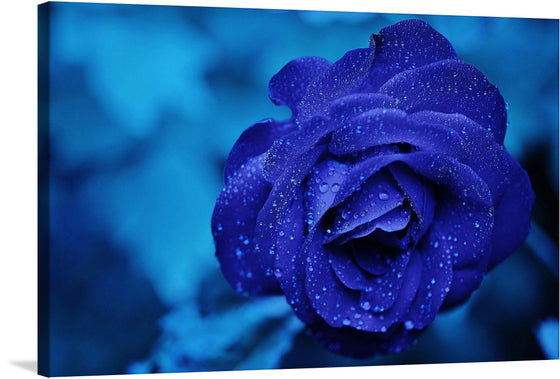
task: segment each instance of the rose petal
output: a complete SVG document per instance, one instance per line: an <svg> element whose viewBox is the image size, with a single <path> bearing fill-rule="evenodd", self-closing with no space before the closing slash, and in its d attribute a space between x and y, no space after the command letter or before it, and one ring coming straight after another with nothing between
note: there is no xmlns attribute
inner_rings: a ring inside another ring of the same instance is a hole
<svg viewBox="0 0 560 379"><path fill-rule="evenodd" d="M334 131L330 142L329 149L332 153L339 156L359 151L374 146L401 142L400 139L390 136L386 136L384 132L378 132L377 129L382 128L385 123L391 124L392 129L405 128L409 128L411 123L408 119L404 111L396 109L378 108L374 108L358 115L345 121L344 126Z"/></svg>
<svg viewBox="0 0 560 379"><path fill-rule="evenodd" d="M504 150L504 156L510 167L509 185L506 189L505 193L500 202L497 206L494 213L495 220L492 238L492 254L490 260L490 268L495 266L512 253L524 240L529 233L530 225L531 211L535 196L528 176L519 164Z"/></svg>
<svg viewBox="0 0 560 379"><path fill-rule="evenodd" d="M301 226L304 218L304 208L302 202L294 201L287 212L282 221L284 227L290 233L277 233L274 241L275 249L274 273L279 283L283 293L296 314L301 320L307 323L311 323L316 317L316 312L312 307L305 291L305 255L302 247L305 243L304 230Z"/></svg>
<svg viewBox="0 0 560 379"><path fill-rule="evenodd" d="M492 209L482 202L474 200L467 200L463 198L458 198L448 193L441 193L437 209L430 229L423 240L429 240L430 250L435 251L444 250L446 254L450 254L454 268L469 266L487 258L489 254L487 247L491 237L494 224L494 219Z"/></svg>
<svg viewBox="0 0 560 379"><path fill-rule="evenodd" d="M399 188L390 174L386 170L382 170L369 178L358 191L358 188L354 193L338 206L332 227L332 232L326 241L329 242L351 231L364 224L369 223L399 206L403 203L404 197Z"/></svg>
<svg viewBox="0 0 560 379"><path fill-rule="evenodd" d="M395 234L391 232L401 231L406 228L411 218L410 209L403 205L392 210L373 220L360 225L348 232L343 234L332 241L333 244L340 245L344 244L353 239L361 238L369 235L377 230L388 232L387 234Z"/></svg>
<svg viewBox="0 0 560 379"><path fill-rule="evenodd" d="M422 123L412 120L403 110L393 109L376 108L361 114L346 122L343 127L333 132L329 148L333 154L342 155L357 152L377 145L400 144L405 143L412 146L417 150L436 152L449 155L462 162L467 160L468 152L463 140L459 134L452 129L434 124Z"/></svg>
<svg viewBox="0 0 560 379"><path fill-rule="evenodd" d="M458 114L446 114L438 112L428 111L422 111L410 115L411 119L419 122L428 123L435 123L456 131L464 141L464 149L467 154L455 155L456 159L469 166L485 181L492 193L494 201L496 207L505 191L507 183L506 179L509 175L509 166L504 156L504 148L496 142L491 132L485 129L464 115Z"/></svg>
<svg viewBox="0 0 560 379"><path fill-rule="evenodd" d="M340 98L332 102L329 107L329 116L338 123L345 122L364 112L377 108L393 108L395 105L395 99L385 94L375 93L355 93Z"/></svg>
<svg viewBox="0 0 560 379"><path fill-rule="evenodd" d="M328 116L328 111L330 103L334 100L354 92L356 88L360 85L368 70L372 62L375 48L373 47L352 50L348 52L308 86L298 111L298 120L303 121L314 116Z"/></svg>
<svg viewBox="0 0 560 379"><path fill-rule="evenodd" d="M433 184L422 176L415 173L402 162L396 162L389 165L388 168L391 173L407 198L417 218L414 227L411 231L412 237L415 241L419 241L428 229L431 224L434 215L436 204L436 198Z"/></svg>
<svg viewBox="0 0 560 379"><path fill-rule="evenodd" d="M488 212L492 209L492 196L485 182L469 167L461 163L450 157L437 154L421 152L416 152L409 154L403 154L399 160L406 164L418 174L423 176L448 190L456 198L460 198L469 201L477 202L487 207Z"/></svg>
<svg viewBox="0 0 560 379"><path fill-rule="evenodd" d="M416 250L411 253L402 277L400 289L397 290L395 301L391 304L383 311L377 315L380 320L392 325L396 322L402 321L402 317L412 305L411 305L417 296L422 277L422 265L421 256ZM368 296L368 292L362 292L362 303ZM375 304L373 304L371 309L375 309Z"/></svg>
<svg viewBox="0 0 560 379"><path fill-rule="evenodd" d="M490 252L489 245L494 223L492 214L487 205L482 202L470 201L456 197L450 194L442 193L440 196L437 211L429 231L418 247L424 258L424 271L418 305L425 304L421 312L411 312L408 317L419 327L423 327L432 322L444 299L447 305L461 300L473 290L478 287L487 269ZM477 270L471 270L474 265ZM455 271L455 278L451 271Z"/></svg>
<svg viewBox="0 0 560 379"><path fill-rule="evenodd" d="M313 306L321 317L330 325L334 327L348 326L373 332L385 331L398 321L400 316L407 310L410 303L418 286L421 270L418 264L419 260L412 257L404 272L402 280L403 285L390 309L380 313L374 312L375 304L366 304L361 297L364 292L354 290L342 284L335 275L328 258L333 256L328 252L332 247L320 244L320 238L315 234L310 242L306 244L306 254L307 258L306 271L307 278L305 282L307 294ZM375 288L377 283L375 277L370 277L369 287Z"/></svg>
<svg viewBox="0 0 560 379"><path fill-rule="evenodd" d="M405 250L414 246L413 242L411 235L411 230L415 223L413 223L406 228L407 229L402 230L397 233L391 232L387 232L380 230L376 230L371 233L370 238L374 240L381 245L390 248L398 250ZM401 212L406 214L407 213L411 214L410 208L406 204L401 207Z"/></svg>
<svg viewBox="0 0 560 379"><path fill-rule="evenodd" d="M358 265L353 256L350 246L343 246L329 245L325 247L320 247L327 250L328 260L334 273L343 285L352 290L361 290L368 287L372 278L370 273L366 272Z"/></svg>
<svg viewBox="0 0 560 379"><path fill-rule="evenodd" d="M447 294L452 281L453 274L452 263L448 253L444 253L444 249L431 249L425 246L421 243L417 248L414 255L420 257L421 263L421 278L415 298L410 305L407 313L401 315L401 319L407 329L422 329L431 324L439 310Z"/></svg>
<svg viewBox="0 0 560 379"><path fill-rule="evenodd" d="M479 285L487 271L491 254L490 247L492 233L494 226L494 220L493 213L488 211L488 208L475 202L465 202L449 197L442 196L436 217L427 239L432 249L441 249L449 253L453 266L453 281L449 287L447 296L444 305L448 307L456 304L466 299Z"/></svg>
<svg viewBox="0 0 560 379"><path fill-rule="evenodd" d="M270 184L263 179L261 174L263 155L251 159L231 176L226 185L218 197L212 218L212 231L216 247L216 255L219 261L223 274L233 288L239 291L245 291L251 294L270 293L279 293L280 289L276 280L267 270L262 268L257 258L257 253L254 240L257 215L269 195L271 188ZM272 265L268 266L272 270Z"/></svg>
<svg viewBox="0 0 560 379"><path fill-rule="evenodd" d="M360 292L356 291L344 286L338 280L334 274L329 263L325 245L321 245L320 239L315 236L306 250L307 261L306 266L306 274L307 278L305 282L306 292L311 302L313 307L322 318L330 325L336 327L348 326L361 328L365 321L361 319Z"/></svg>
<svg viewBox="0 0 560 379"><path fill-rule="evenodd" d="M361 191L361 186L375 174L391 163L402 158L406 154L399 154L394 152L396 150L383 148L376 149L375 153L368 157L364 157L364 159L349 165L346 181L342 183L340 189L336 195L331 207L335 207L357 191Z"/></svg>
<svg viewBox="0 0 560 379"><path fill-rule="evenodd" d="M399 292L404 280L404 273L407 267L411 253L410 251L394 253L395 256L388 260L389 270L383 275L376 278L373 286L366 288L362 293L362 300L361 305L365 304L364 300L367 301L368 307L372 307L373 312L382 312L392 307L399 295ZM354 254L358 263L363 267L368 263L363 250L357 249Z"/></svg>
<svg viewBox="0 0 560 379"><path fill-rule="evenodd" d="M491 195L485 183L481 181L479 177L467 167L451 159L432 156L420 152L415 154L415 160L407 159L407 163L420 173L428 178L438 182L448 191L438 191L438 205L428 233L423 238L425 248L435 251L440 251L436 248L446 239L445 244L452 250L452 244L456 245L454 252L448 251L447 247L442 249L452 259L454 267L463 267L478 261L485 252L490 230L493 226L493 209ZM430 240L431 247L426 247L425 240Z"/></svg>
<svg viewBox="0 0 560 379"><path fill-rule="evenodd" d="M293 203L301 206L303 211L303 195L301 188L306 177L319 158L326 150L326 146L320 145L305 152L295 164L290 167L286 167L281 176L274 184L268 197L257 216L255 235L255 248L262 253L257 256L263 267L271 267L273 264L275 249L274 242L279 234L288 232L284 230L283 220Z"/></svg>
<svg viewBox="0 0 560 379"><path fill-rule="evenodd" d="M492 85L482 73L474 67L465 63L454 60L444 60L412 70L404 71L396 75L380 88L378 92L387 94L398 99L397 107L411 113L423 110L431 110L446 113L461 113L493 133L495 139L498 144L503 144L506 127L506 109L504 100L496 87Z"/></svg>
<svg viewBox="0 0 560 379"><path fill-rule="evenodd" d="M383 249L383 247L376 243L375 239L371 238L366 238L362 240L357 240L349 242L348 245L351 249L353 259L359 268L372 275L379 276L385 274L390 268L391 263L398 254L398 253L391 249ZM368 287L363 287L359 289L364 289Z"/></svg>
<svg viewBox="0 0 560 379"><path fill-rule="evenodd" d="M450 286L450 290L443 303L441 309L447 309L458 305L467 300L470 296L480 285L482 280L486 274L486 266L481 271L480 264L476 264L471 267L463 267L459 269L454 269L452 282Z"/></svg>
<svg viewBox="0 0 560 379"><path fill-rule="evenodd" d="M287 134L296 129L296 125L290 121L282 122L278 122L272 119L265 119L253 125L244 131L234 145L228 156L224 171L224 181L227 182L228 178L232 176L237 169L251 158L264 153L273 143L277 139Z"/></svg>
<svg viewBox="0 0 560 379"><path fill-rule="evenodd" d="M318 224L323 216L331 207L333 201L342 184L346 179L346 174L349 166L330 159L322 162L316 167L313 170L307 181L305 196L306 212L306 223L309 228L313 227Z"/></svg>
<svg viewBox="0 0 560 379"><path fill-rule="evenodd" d="M277 105L285 105L289 107L295 116L297 113L297 107L305 93L307 86L319 75L328 69L332 64L323 58L317 57L303 57L298 59L293 60L286 65L270 80L268 90L270 99Z"/></svg>
<svg viewBox="0 0 560 379"><path fill-rule="evenodd" d="M386 354L397 353L410 346L417 338L421 331L415 330L405 330L402 324L389 329L385 332L379 333L372 333L354 329L349 327L333 328L325 324L321 319L309 326L318 341L326 346L333 352L356 358L366 358L376 353Z"/></svg>
<svg viewBox="0 0 560 379"><path fill-rule="evenodd" d="M341 354L355 358L367 358L374 354L383 352L381 346L378 335L381 334L362 331L349 327L334 328L324 322L321 318L320 320L309 326L315 338L322 344L334 353Z"/></svg>
<svg viewBox="0 0 560 379"><path fill-rule="evenodd" d="M270 148L265 158L264 173L264 177L272 183L277 180L283 173L291 167L298 164L301 156L318 144L323 136L329 133L336 126L332 123L329 123L324 117L313 117L301 125L300 129L288 134L283 137L276 140Z"/></svg>
<svg viewBox="0 0 560 379"><path fill-rule="evenodd" d="M375 51L374 63L371 68L361 92L376 92L380 86L396 74L405 70L416 68L442 60L457 58L455 51L449 41L442 35L425 22L420 20L405 20L380 30L379 35L373 35L376 50Z"/></svg>
<svg viewBox="0 0 560 379"><path fill-rule="evenodd" d="M347 179L336 196L332 206L335 206L356 191L367 179L384 167L396 162L401 162L407 165L418 174L425 177L438 185L442 185L449 191L458 196L482 202L490 209L492 205L492 197L487 186L473 170L449 157L438 154L417 151L417 152L375 156L354 164L350 168Z"/></svg>

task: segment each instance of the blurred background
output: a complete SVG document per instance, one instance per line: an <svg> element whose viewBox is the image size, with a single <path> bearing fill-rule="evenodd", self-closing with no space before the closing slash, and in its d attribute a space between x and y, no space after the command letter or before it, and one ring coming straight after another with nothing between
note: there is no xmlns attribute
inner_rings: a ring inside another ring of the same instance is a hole
<svg viewBox="0 0 560 379"><path fill-rule="evenodd" d="M558 357L558 20L234 9L74 3L50 3L48 61L42 60L40 69L48 70L49 88L40 88L40 105L48 106L49 128L39 129L40 157L50 177L38 191L48 199L48 251L49 286L48 345L51 376L248 369L549 359ZM498 87L509 106L505 146L529 173L536 194L531 234L519 250L489 274L466 305L440 315L414 346L398 355L355 360L333 355L313 340L282 297L247 298L235 293L222 278L215 258L210 223L214 203L222 187L222 171L227 155L241 131L262 118L288 118L289 110L274 106L267 97L268 80L290 60L303 56L320 56L334 62L350 49L367 47L370 34L405 18L422 18L451 41L460 59L476 66Z"/></svg>

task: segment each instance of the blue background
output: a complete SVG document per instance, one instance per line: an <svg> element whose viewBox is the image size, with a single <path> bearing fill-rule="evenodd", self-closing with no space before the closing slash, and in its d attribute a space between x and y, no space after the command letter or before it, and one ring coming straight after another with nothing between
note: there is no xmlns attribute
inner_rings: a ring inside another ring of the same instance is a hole
<svg viewBox="0 0 560 379"><path fill-rule="evenodd" d="M546 359L558 357L558 20L432 16L94 4L50 3L48 60L39 62L48 68L49 92L39 100L49 108L50 125L39 134L48 136L48 187L40 188L49 200L50 306L48 340L50 375L74 375L387 364ZM309 336L282 297L246 298L235 293L222 278L215 259L210 224L214 203L223 185L222 172L227 153L243 130L261 118L288 118L289 110L272 105L267 96L268 80L286 63L301 56L321 56L334 62L348 50L367 46L370 34L400 20L413 17L425 20L452 42L460 59L478 67L500 90L508 105L509 127L504 145L529 172L537 198L533 211L533 229L524 246L491 273L466 305L440 315L414 346L400 354L355 361L329 353Z"/></svg>

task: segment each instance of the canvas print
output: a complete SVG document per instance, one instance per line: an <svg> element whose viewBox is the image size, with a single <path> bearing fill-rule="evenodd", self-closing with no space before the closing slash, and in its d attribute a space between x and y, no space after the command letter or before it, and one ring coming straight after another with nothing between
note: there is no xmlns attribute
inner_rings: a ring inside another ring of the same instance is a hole
<svg viewBox="0 0 560 379"><path fill-rule="evenodd" d="M49 376L126 374L558 359L558 20L512 18L50 2L39 6L39 374Z"/></svg>

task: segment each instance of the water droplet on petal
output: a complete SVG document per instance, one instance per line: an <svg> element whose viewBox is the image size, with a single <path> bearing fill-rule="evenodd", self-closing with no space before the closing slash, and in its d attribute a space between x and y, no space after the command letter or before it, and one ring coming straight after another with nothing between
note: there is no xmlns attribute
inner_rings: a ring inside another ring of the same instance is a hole
<svg viewBox="0 0 560 379"><path fill-rule="evenodd" d="M319 187L320 192L324 193L328 191L329 189L329 184L325 182L323 182Z"/></svg>
<svg viewBox="0 0 560 379"><path fill-rule="evenodd" d="M387 200L389 199L389 195L385 192L380 192L378 196L380 200Z"/></svg>

